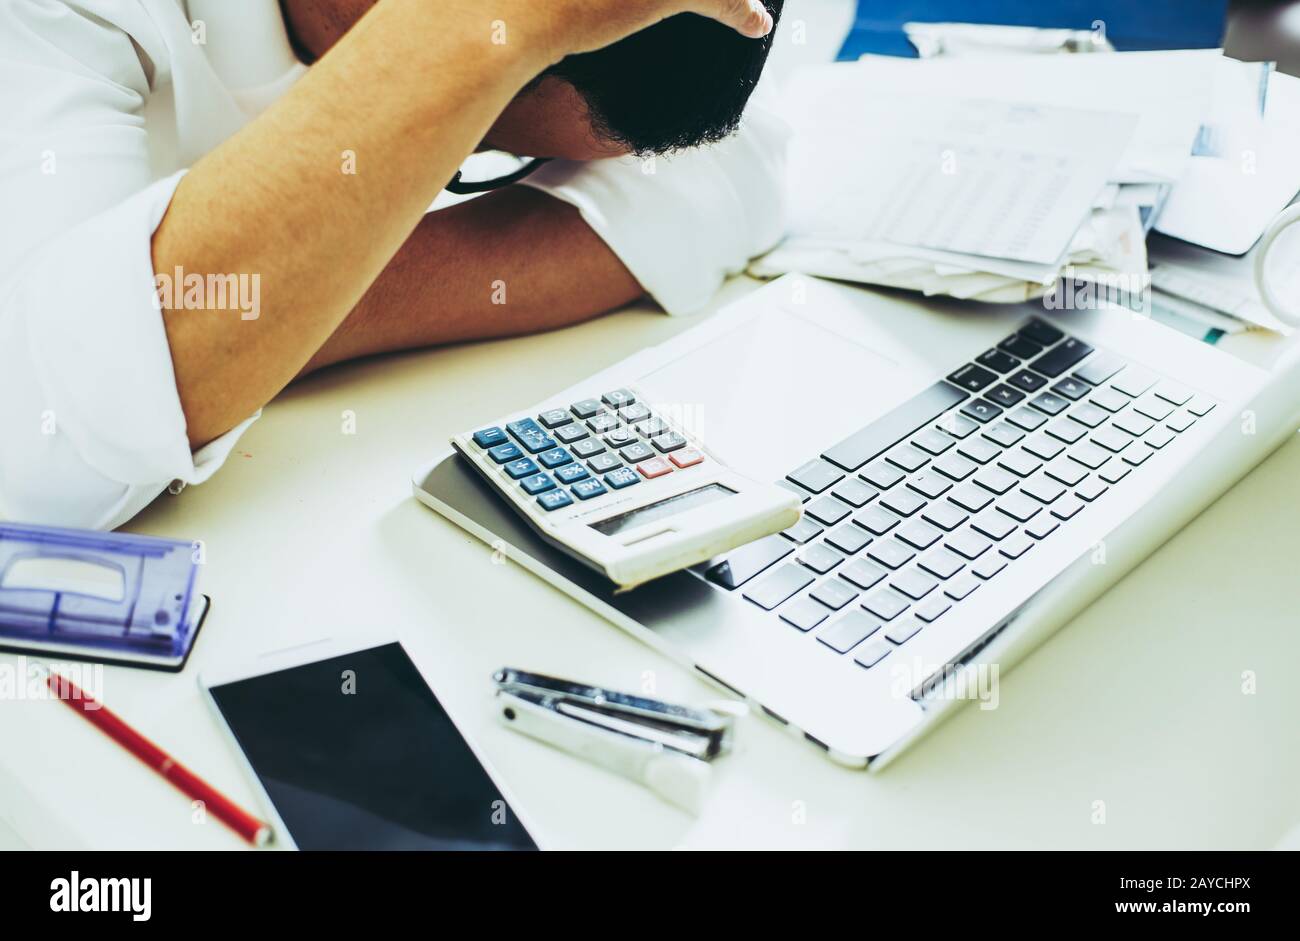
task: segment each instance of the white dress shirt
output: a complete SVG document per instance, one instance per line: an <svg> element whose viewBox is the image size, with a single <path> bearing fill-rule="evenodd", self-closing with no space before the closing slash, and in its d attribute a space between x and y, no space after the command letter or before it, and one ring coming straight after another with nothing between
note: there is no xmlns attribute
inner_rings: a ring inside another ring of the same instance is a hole
<svg viewBox="0 0 1300 941"><path fill-rule="evenodd" d="M150 241L186 168L253 119L307 71L292 52L277 0L0 0L0 410L0 519L111 529L132 517L172 484L199 484L217 471L256 415L195 453L190 449L153 277ZM666 311L679 314L705 304L724 278L779 240L783 219L779 195L786 127L770 112L755 105L738 135L720 145L650 162L629 159L583 164L554 161L527 183L574 205Z"/></svg>

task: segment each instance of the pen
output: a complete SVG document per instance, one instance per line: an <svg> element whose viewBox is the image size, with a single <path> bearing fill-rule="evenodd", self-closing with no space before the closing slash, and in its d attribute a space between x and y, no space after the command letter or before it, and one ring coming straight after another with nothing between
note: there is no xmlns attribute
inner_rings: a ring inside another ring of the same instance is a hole
<svg viewBox="0 0 1300 941"><path fill-rule="evenodd" d="M47 685L56 697L85 718L193 800L202 801L205 809L253 846L262 846L269 842L273 832L268 825L249 814L209 785L65 677L49 672L46 677Z"/></svg>

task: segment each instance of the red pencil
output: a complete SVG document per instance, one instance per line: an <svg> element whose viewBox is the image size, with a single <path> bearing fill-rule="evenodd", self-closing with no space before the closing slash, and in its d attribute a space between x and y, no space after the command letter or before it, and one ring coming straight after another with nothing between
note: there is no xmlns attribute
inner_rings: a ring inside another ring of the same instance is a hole
<svg viewBox="0 0 1300 941"><path fill-rule="evenodd" d="M252 845L263 846L270 840L272 832L269 826L246 812L206 783L66 678L51 672L46 676L47 685L56 696L193 800L202 801L206 810Z"/></svg>

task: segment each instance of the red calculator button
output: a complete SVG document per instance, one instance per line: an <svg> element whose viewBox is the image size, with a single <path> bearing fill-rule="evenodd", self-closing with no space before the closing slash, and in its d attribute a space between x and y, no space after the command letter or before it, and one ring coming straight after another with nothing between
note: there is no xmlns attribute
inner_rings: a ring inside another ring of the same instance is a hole
<svg viewBox="0 0 1300 941"><path fill-rule="evenodd" d="M656 457L637 465L639 472L646 478L655 478L670 473L673 469L666 460L661 457Z"/></svg>
<svg viewBox="0 0 1300 941"><path fill-rule="evenodd" d="M670 455L670 459L678 468L684 468L701 463L704 459L702 454L697 448L684 448Z"/></svg>

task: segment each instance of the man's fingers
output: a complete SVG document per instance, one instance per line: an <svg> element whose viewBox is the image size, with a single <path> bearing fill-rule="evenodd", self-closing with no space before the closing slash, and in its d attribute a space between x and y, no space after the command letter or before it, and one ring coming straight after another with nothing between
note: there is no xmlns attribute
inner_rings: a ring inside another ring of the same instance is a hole
<svg viewBox="0 0 1300 941"><path fill-rule="evenodd" d="M715 19L731 27L741 34L750 38L760 38L765 36L771 31L773 24L772 18L761 0L708 0L698 4L697 12Z"/></svg>

